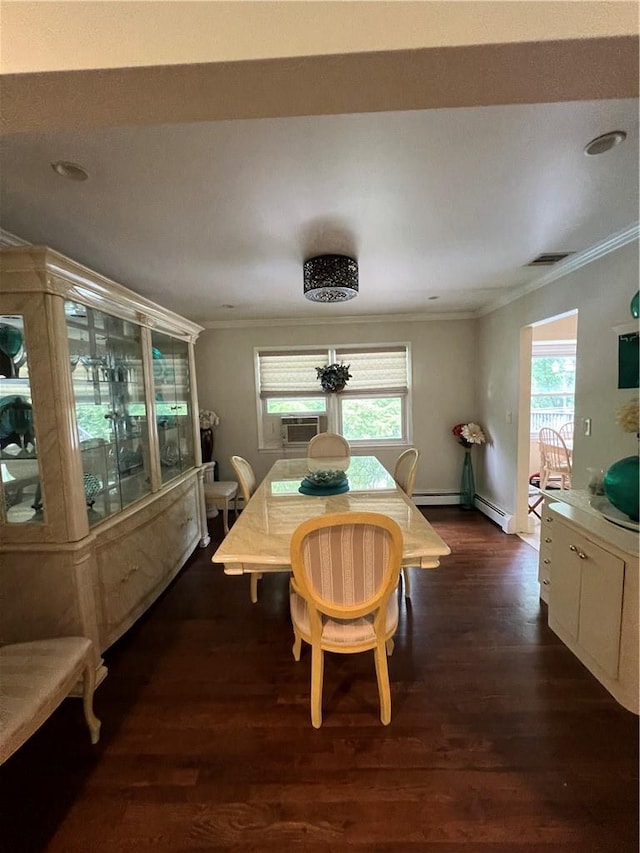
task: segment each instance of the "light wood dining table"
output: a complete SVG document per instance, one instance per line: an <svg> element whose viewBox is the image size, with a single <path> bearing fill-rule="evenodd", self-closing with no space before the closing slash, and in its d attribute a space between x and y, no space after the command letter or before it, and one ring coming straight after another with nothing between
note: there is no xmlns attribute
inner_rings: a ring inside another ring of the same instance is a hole
<svg viewBox="0 0 640 853"><path fill-rule="evenodd" d="M293 532L304 521L318 515L356 511L381 513L395 520L400 527L403 537L403 565L430 568L438 567L441 557L450 554L450 549L375 456L352 456L347 459L322 459L290 458L276 461L212 557L212 563L223 563L225 574L234 575L259 571L285 571L290 568L290 543ZM349 491L341 494L322 496L300 494L298 490L302 480L312 470L332 470L344 467L349 483Z"/></svg>

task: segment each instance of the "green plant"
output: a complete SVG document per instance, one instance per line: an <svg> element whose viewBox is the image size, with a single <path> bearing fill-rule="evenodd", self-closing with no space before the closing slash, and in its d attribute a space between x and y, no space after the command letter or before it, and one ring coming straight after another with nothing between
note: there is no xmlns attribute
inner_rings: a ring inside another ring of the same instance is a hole
<svg viewBox="0 0 640 853"><path fill-rule="evenodd" d="M322 387L325 392L335 392L340 391L345 387L346 383L352 376L349 371L350 365L334 363L323 367L316 367L317 377L320 381Z"/></svg>

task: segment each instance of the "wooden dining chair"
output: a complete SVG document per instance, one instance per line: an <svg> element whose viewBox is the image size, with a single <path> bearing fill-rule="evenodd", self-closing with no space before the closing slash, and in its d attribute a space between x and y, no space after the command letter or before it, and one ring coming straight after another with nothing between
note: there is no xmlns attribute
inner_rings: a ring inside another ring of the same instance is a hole
<svg viewBox="0 0 640 853"><path fill-rule="evenodd" d="M311 439L308 444L307 454L308 458L350 458L350 447L348 441L342 436L335 433L326 432L318 434Z"/></svg>
<svg viewBox="0 0 640 853"><path fill-rule="evenodd" d="M245 508L247 506L257 486L257 480L253 469L250 463L244 457L233 455L230 460L237 477ZM267 565L256 565L246 572L250 574L250 595L252 603L257 603L258 597L258 581L262 578L264 573L281 572L283 571L290 572L289 566Z"/></svg>
<svg viewBox="0 0 640 853"><path fill-rule="evenodd" d="M571 489L571 457L564 440L559 432L549 427L543 427L539 433L539 444L541 464L540 473L540 488L544 491L551 479L559 480L561 489Z"/></svg>
<svg viewBox="0 0 640 853"><path fill-rule="evenodd" d="M558 429L558 432L564 441L568 448L570 448L572 444L574 435L574 422L572 421L564 424Z"/></svg>
<svg viewBox="0 0 640 853"><path fill-rule="evenodd" d="M396 483L405 493L410 498L412 497L420 452L415 448L409 448L400 454L396 461L393 476ZM402 566L404 593L406 599L410 598L411 589L410 585L409 566Z"/></svg>
<svg viewBox="0 0 640 853"><path fill-rule="evenodd" d="M291 543L291 561L293 573L290 594L290 604L294 635L293 655L296 661L300 660L302 639L311 645L311 718L313 727L318 728L322 725L322 699L324 651L350 654L370 650L374 651L382 723L387 726L391 719L391 704L387 657L393 650L393 636L397 630L399 610L397 596L393 594L398 582L402 555L402 532L394 520L379 513L352 512L322 515L303 522L294 532Z"/></svg>

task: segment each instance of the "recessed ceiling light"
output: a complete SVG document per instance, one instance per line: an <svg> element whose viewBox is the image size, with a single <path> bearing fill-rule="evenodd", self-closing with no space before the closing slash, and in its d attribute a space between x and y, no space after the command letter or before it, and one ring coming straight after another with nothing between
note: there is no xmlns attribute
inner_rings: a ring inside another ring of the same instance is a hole
<svg viewBox="0 0 640 853"><path fill-rule="evenodd" d="M591 156L601 154L606 152L622 142L626 139L626 131L617 130L599 136L590 141L584 148L584 153Z"/></svg>
<svg viewBox="0 0 640 853"><path fill-rule="evenodd" d="M59 175L68 179L78 181L83 181L87 180L89 176L87 171L80 165L66 161L57 161L51 164L54 171Z"/></svg>

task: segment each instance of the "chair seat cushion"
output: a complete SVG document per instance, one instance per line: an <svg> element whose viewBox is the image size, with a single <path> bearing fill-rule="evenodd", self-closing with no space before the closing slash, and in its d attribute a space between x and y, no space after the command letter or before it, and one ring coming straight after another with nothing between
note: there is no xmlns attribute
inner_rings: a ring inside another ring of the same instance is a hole
<svg viewBox="0 0 640 853"><path fill-rule="evenodd" d="M2 698L0 705L0 755L9 755L31 735L63 700L75 682L76 673L81 669L91 647L91 641L83 637L65 637L37 641L11 644L0 647L0 691Z"/></svg>
<svg viewBox="0 0 640 853"><path fill-rule="evenodd" d="M323 621L323 627L322 640L334 644L357 644L375 641L375 633L373 625L373 616L368 616L352 620L339 620L324 616ZM303 635L310 636L310 624L308 610L306 602L298 593L292 592L290 596L290 602L292 619L295 626ZM398 624L399 613L397 596L392 593L387 610L385 628L386 635L394 633Z"/></svg>
<svg viewBox="0 0 640 853"><path fill-rule="evenodd" d="M204 482L204 488L205 496L214 498L217 497L230 499L236 494L238 486L237 482L231 481L215 481L217 482L210 483Z"/></svg>

